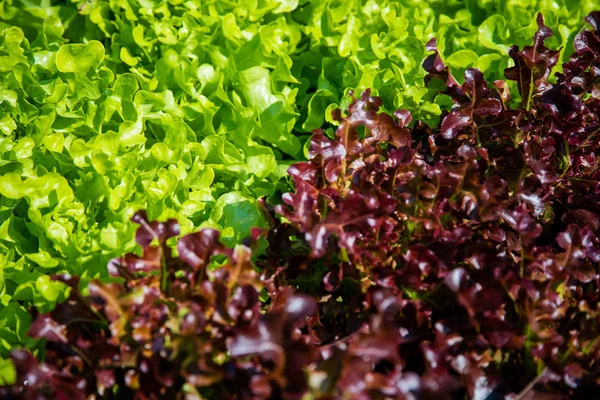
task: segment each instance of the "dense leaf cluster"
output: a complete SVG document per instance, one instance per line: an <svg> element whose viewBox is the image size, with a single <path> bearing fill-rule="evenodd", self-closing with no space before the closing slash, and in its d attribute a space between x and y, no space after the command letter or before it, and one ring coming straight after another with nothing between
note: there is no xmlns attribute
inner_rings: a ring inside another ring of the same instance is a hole
<svg viewBox="0 0 600 400"><path fill-rule="evenodd" d="M584 24L582 16L600 6L599 0L249 0L219 1L183 0L0 0L0 383L14 379L7 357L11 349L22 346L35 351L37 344L26 335L31 323L29 307L46 313L69 295L69 285L49 278L58 272L77 276L83 292L91 280L107 278L106 264L110 259L135 249L135 228L129 220L136 211L144 209L151 220L177 219L183 234L203 228L219 229L223 241L231 247L249 234L252 226L266 227L255 200L261 196L274 204L289 187L285 170L308 154L310 131L332 121L331 110L351 104L348 88L359 92L368 88L382 99L382 110L410 109L414 117L434 126L452 101L446 96L436 96L444 85L424 85L422 61L427 54L426 41L436 35L439 51L456 73L475 66L495 80L501 77L510 60L509 44L525 45L536 30L534 15L540 9L556 32L549 45L564 48L559 57L562 61L572 52L571 40Z"/></svg>
<svg viewBox="0 0 600 400"><path fill-rule="evenodd" d="M215 398L428 399L542 399L596 398L600 387L600 237L600 170L595 156L600 150L600 93L597 84L600 61L600 13L594 12L586 20L593 26L574 37L574 52L552 83L549 78L559 61L559 50L552 50L544 43L553 34L539 14L533 44L508 49L515 64L504 72L519 90L512 93L507 81L486 82L481 71L467 68L461 85L443 61L433 39L427 46L432 53L424 62L427 85L444 85L440 95L452 98L453 108L444 112L437 128L413 119L409 111L381 112L382 100L367 91L350 103L347 112L334 111L330 126L313 134L307 161L294 164L289 170L295 188L276 208L260 202L270 229L253 229L245 242L232 249L221 244L217 230L207 229L180 237L174 250L169 245L179 233L177 221L151 222L142 211L132 219L140 225L136 238L144 253L116 258L108 266L113 283L92 282L87 297L78 290L77 278L61 274L53 280L70 287L69 298L50 312L35 312L28 336L47 340L40 365L25 349L11 352L19 384L1 389L4 396L31 398ZM265 239L270 243L265 254L256 250Z"/></svg>

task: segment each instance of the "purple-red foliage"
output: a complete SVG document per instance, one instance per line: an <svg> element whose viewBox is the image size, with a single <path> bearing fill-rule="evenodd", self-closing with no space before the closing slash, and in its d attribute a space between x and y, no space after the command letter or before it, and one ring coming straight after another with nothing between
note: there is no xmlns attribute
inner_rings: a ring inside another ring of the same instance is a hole
<svg viewBox="0 0 600 400"><path fill-rule="evenodd" d="M0 394L26 398L124 398L249 399L286 398L343 399L596 399L600 392L600 170L596 156L600 149L600 12L586 18L594 29L577 34L574 54L553 83L548 80L560 54L543 43L552 34L540 15L533 45L509 50L514 66L506 70L506 79L516 82L521 103L515 104L506 81L486 82L480 70L468 69L461 86L439 56L433 39L427 46L434 53L424 61L428 81L441 80L455 104L435 129L412 119L406 110L390 115L380 112L381 100L366 91L352 102L346 114L337 110L335 138L317 130L311 140L309 159L288 169L296 191L283 196L284 203L268 211L285 217L266 232L254 231L249 246L223 247L215 230L204 230L178 239L178 258L172 257L165 240L179 233L174 221L149 223L141 213L134 217L141 226L136 239L144 249L143 257L128 255L110 263L111 274L126 279L110 284L92 283L88 298L78 292L75 278L57 277L72 286L71 298L50 313L36 316L29 335L46 339L45 360L40 364L26 351L13 352L20 385L0 390ZM260 234L271 243L265 255L251 263L251 248Z"/></svg>
<svg viewBox="0 0 600 400"><path fill-rule="evenodd" d="M278 277L294 283L307 272L323 265L325 271L317 295L322 297L317 330L324 340L343 340L346 351L333 353L342 367L336 389L354 398L428 398L596 398L600 392L600 274L600 170L595 156L600 150L599 96L600 31L584 31L575 38L575 52L554 84L547 81L560 53L543 45L552 34L540 15L533 46L509 49L516 66L506 69L506 78L517 82L521 103L513 104L507 82L487 83L479 70L467 69L461 86L443 63L432 40L427 47L434 53L425 60L426 80L440 80L455 103L435 130L419 122L409 129L410 114L404 110L391 117L378 111L381 101L366 91L349 106L348 115L336 114L339 125L332 140L319 130L312 139L308 161L289 168L296 189L276 209L298 231L271 237L271 254L278 256L278 243L291 236L303 239L310 251L297 254ZM600 12L587 17L595 30L600 23ZM364 323L354 332L357 315Z"/></svg>
<svg viewBox="0 0 600 400"><path fill-rule="evenodd" d="M304 366L318 358L310 337L300 330L317 310L316 299L284 287L273 294L269 306L259 302L260 278L250 260L251 248L243 245L230 249L220 244L217 230L207 229L182 237L177 244L178 258L171 257L171 251L165 244L166 239L178 233L178 225L172 220L162 223L148 223L144 213L137 213L133 220L141 224L136 237L143 250L143 256L128 255L112 261L108 268L113 276L126 278L117 283L103 284L96 282L89 285L89 296L83 297L77 289L77 279L65 275L54 277L72 286L70 298L50 313L37 315L29 332L30 336L47 340L44 363L40 364L25 350L14 351L12 357L17 367L19 386L0 390L0 394L29 399L85 399L92 394L96 398L149 399L204 398L253 398L255 393L292 398L305 391L306 383L302 370ZM218 267L209 267L211 260L218 262ZM159 246L152 245L155 238Z"/></svg>

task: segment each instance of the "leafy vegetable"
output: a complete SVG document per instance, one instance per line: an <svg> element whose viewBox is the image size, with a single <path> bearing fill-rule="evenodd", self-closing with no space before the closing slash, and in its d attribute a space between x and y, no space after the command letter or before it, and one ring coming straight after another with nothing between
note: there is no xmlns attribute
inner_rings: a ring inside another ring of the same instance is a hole
<svg viewBox="0 0 600 400"><path fill-rule="evenodd" d="M42 396L46 392L75 399L86 399L88 393L104 396L114 395L119 398L146 396L150 398L175 397L182 393L192 396L226 396L236 393L247 397L257 391L266 396L271 394L270 381L286 382L286 396L301 393L307 387L301 369L317 356L317 350L309 346L309 336L298 334L307 317L314 315L317 308L316 301L289 288L279 291L263 316L259 300L260 280L250 261L251 248L241 244L230 250L220 243L218 230L206 229L182 237L177 244L179 259L173 258L166 241L179 231L175 219L165 223L147 222L145 213L136 213L134 221L141 224L136 236L137 241L143 248L143 256L128 255L112 261L109 270L113 276L125 278L124 283L101 284L97 282L89 284L90 297L84 298L77 289L77 279L64 275L55 277L57 282L64 282L72 288L69 301L61 304L50 313L37 315L29 331L29 335L47 340L46 364L39 366L31 354L23 350L12 351L11 357L16 367L17 381L29 380L29 386L0 389L4 396L17 396L26 393ZM217 269L208 268L210 262L219 256L226 259ZM249 356L256 356L257 365L249 369L245 360ZM272 371L264 376L254 374L254 368Z"/></svg>
<svg viewBox="0 0 600 400"><path fill-rule="evenodd" d="M87 296L78 289L77 279L63 274L40 282L44 287L54 281L67 287L69 300L50 310L33 311L31 327L24 331L19 321L30 315L16 309L6 321L17 332L46 341L41 364L26 350L12 350L16 384L0 389L3 396L153 398L360 398L593 398L600 388L600 344L598 340L600 277L600 178L595 157L600 145L596 82L600 47L600 13L591 13L586 20L594 27L575 36L575 51L552 83L549 79L558 54L546 43L552 33L539 14L532 46L508 48L516 64L504 71L520 92L516 101L507 81L486 82L482 71L468 68L461 85L444 62L434 39L426 45L431 53L424 62L425 81L454 103L435 127L417 119L408 111L382 112L384 101L367 90L350 102L346 112L334 109L329 117L337 126L332 136L320 129L311 137L307 161L295 163L288 169L294 188L275 208L262 199L255 203L240 190L229 193L213 211L215 220L240 219L242 244L225 247L217 230L207 228L178 238L175 254L171 247L181 230L175 219L151 223L146 212L135 213L132 221L140 225L135 238L144 252L117 257L107 266L114 282L92 281ZM238 211L252 207L265 214L268 229L249 228L258 218L238 218ZM259 250L263 238L270 243L265 252Z"/></svg>

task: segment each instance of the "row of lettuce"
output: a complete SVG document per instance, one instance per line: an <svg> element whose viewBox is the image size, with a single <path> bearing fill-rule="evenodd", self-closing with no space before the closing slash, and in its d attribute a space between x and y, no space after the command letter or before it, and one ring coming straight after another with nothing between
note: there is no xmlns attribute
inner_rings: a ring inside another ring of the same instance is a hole
<svg viewBox="0 0 600 400"><path fill-rule="evenodd" d="M218 228L225 243L232 246L250 234L252 228L268 226L255 199L263 197L272 205L291 187L286 172L290 165L308 156L311 130L335 122L331 111L350 105L349 88L358 91L368 88L382 99L382 110L391 112L399 108L411 110L414 119L435 125L453 101L438 80L425 85L422 61L428 53L425 43L434 36L444 60L459 77L468 67L479 67L490 80L501 79L509 63L508 46L528 44L537 29L535 13L540 10L556 34L547 41L549 47L562 49L557 57L563 61L573 50L573 39L583 26L583 17L597 5L592 1L382 1L251 1L225 2L113 0L27 3L0 1L0 334L1 379L6 382L14 378L14 369L7 357L10 350L22 346L35 349L38 343L27 336L33 310L46 313L70 295L69 285L49 278L60 271L79 277L84 294L91 279L107 277L107 261L135 248L132 214L144 208L150 220L176 218L184 234L206 227Z"/></svg>
<svg viewBox="0 0 600 400"><path fill-rule="evenodd" d="M27 336L39 340L37 350L14 349L10 354L16 384L0 388L0 396L9 398L128 399L133 398L342 400L347 399L593 399L600 389L600 171L596 155L600 150L600 92L598 88L600 61L600 14L599 10L586 17L591 26L574 37L575 52L561 65L560 49L548 47L553 34L540 13L531 45L508 48L514 65L504 70L506 80L487 81L479 69L467 68L462 85L442 58L435 39L428 42L424 82L441 88L438 96L450 96L454 108L443 111L439 122L431 125L415 119L410 111L383 112L384 100L367 90L353 96L346 110L336 109L331 114L331 122L311 135L307 161L296 162L287 170L294 189L282 195L282 203L273 206L264 197L257 201L267 228L253 227L237 246L226 246L218 230L207 227L185 235L176 219L153 221L144 210L134 214L131 221L139 226L134 237L142 252L114 258L106 267L112 281L93 280L82 291L79 278L68 274L53 275L51 282L68 288L68 299L49 312L34 310Z"/></svg>

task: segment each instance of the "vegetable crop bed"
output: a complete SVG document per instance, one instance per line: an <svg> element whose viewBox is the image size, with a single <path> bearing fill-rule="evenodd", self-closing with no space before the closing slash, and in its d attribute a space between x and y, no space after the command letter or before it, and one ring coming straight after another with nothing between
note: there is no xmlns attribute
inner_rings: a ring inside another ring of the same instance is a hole
<svg viewBox="0 0 600 400"><path fill-rule="evenodd" d="M473 399L479 400L600 399L600 160L600 10L598 1L470 0L465 1L263 0L216 1L188 0L0 0L0 397L10 399Z"/></svg>

